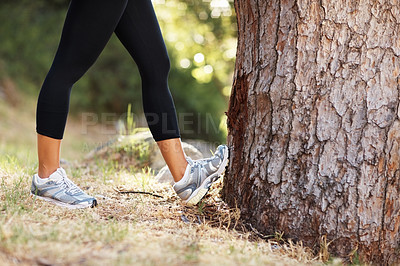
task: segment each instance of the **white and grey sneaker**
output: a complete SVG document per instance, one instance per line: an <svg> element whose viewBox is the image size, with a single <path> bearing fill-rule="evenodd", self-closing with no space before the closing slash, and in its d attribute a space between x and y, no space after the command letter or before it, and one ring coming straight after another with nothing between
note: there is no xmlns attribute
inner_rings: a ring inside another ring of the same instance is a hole
<svg viewBox="0 0 400 266"><path fill-rule="evenodd" d="M190 157L186 156L186 160L188 161L188 165L181 180L176 183L173 187L178 196L188 205L196 205L207 193L213 182L215 182L224 171L228 161L229 151L227 145L219 145L215 153L211 158L196 160L192 160Z"/></svg>
<svg viewBox="0 0 400 266"><path fill-rule="evenodd" d="M53 173L48 178L42 179L36 174L33 176L31 190L31 195L37 198L48 201L56 205L72 209L84 208L89 207L93 207L97 206L97 201L95 198L88 195L84 192L69 179L64 169L60 167Z"/></svg>

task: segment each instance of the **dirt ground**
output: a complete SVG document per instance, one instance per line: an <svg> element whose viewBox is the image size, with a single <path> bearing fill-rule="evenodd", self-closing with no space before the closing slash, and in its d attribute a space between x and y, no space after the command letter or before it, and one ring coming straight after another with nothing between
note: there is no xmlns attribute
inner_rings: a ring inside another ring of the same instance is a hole
<svg viewBox="0 0 400 266"><path fill-rule="evenodd" d="M34 102L19 103L27 108L11 108L5 101L0 102L0 265L7 265L204 265L298 265L323 264L322 260L328 258L313 254L299 243L295 244L283 238L278 233L265 239L250 227L241 223L240 210L228 208L218 195L224 178L218 181L203 201L194 207L185 206L175 194L169 185L157 183L154 179L154 173L150 168L128 169L108 160L93 160L83 163L82 157L92 148L108 140L111 135L101 134L101 125L94 126L85 132L79 119L69 120L63 144L62 157L66 163L62 165L72 180L84 190L97 197L99 204L97 208L80 210L69 210L32 198L29 194L31 179L37 168L34 121ZM329 263L340 264L340 261L331 259Z"/></svg>

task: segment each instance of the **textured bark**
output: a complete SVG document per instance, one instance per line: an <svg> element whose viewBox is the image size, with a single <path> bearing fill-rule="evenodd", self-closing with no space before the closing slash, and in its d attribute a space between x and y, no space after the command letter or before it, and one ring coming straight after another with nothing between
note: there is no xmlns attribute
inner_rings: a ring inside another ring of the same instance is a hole
<svg viewBox="0 0 400 266"><path fill-rule="evenodd" d="M240 207L243 219L265 233L284 232L287 237L301 241L314 248L319 247L320 237L326 235L330 242L329 252L345 258L356 249L362 259L382 263L399 262L400 185L399 178L400 149L399 68L400 58L400 0L394 0L317 0L235 0L235 7L237 12L239 36L235 76L228 113L228 144L231 148L230 164L225 175L224 198L231 205Z"/></svg>

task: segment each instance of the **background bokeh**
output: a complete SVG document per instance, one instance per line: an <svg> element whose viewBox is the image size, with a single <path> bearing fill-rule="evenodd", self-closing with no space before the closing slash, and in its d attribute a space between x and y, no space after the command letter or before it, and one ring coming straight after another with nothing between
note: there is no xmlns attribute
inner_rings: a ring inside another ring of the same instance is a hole
<svg viewBox="0 0 400 266"><path fill-rule="evenodd" d="M153 1L171 60L171 70L169 80L170 87L178 113L183 138L199 138L204 140L225 142L226 134L225 114L232 82L232 76L236 51L236 19L234 14L233 3L229 0L155 0ZM13 81L20 97L37 97L39 90L55 54L69 1L65 0L1 0L0 5L0 78ZM132 110L139 118L143 113L141 99L141 80L135 64L118 39L114 35L96 63L80 81L73 88L71 97L70 116L78 118L84 112L125 114L129 102L132 106Z"/></svg>

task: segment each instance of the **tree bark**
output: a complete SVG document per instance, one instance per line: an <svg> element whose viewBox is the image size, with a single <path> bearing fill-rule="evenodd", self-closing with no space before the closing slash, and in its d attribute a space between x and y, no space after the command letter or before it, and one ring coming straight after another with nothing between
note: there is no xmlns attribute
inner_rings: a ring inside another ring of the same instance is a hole
<svg viewBox="0 0 400 266"><path fill-rule="evenodd" d="M230 162L226 172L223 193L225 200L232 206L237 205L241 210L243 219L265 233L284 232L287 237L299 240L317 250L322 236L328 237L330 254L346 258L356 251L362 260L380 263L399 262L400 242L399 228L400 220L399 182L400 144L399 74L400 52L400 0L335 0L235 0L238 23L238 46L234 82L228 110L228 144L231 148Z"/></svg>

